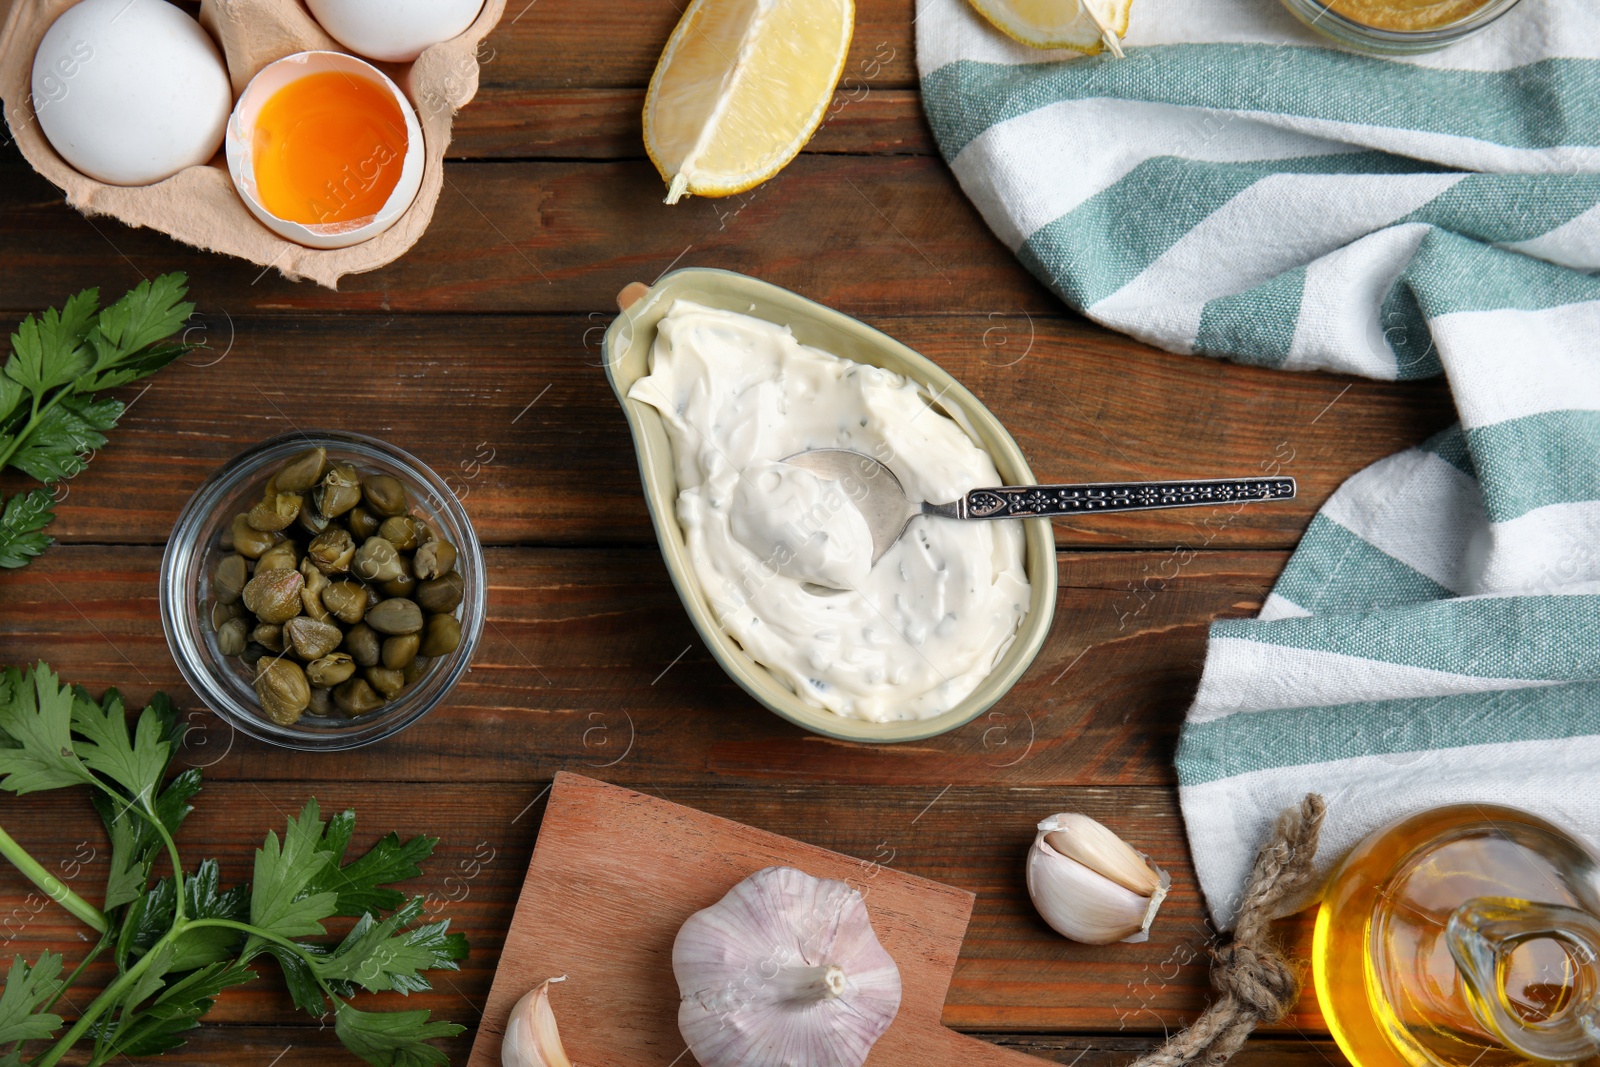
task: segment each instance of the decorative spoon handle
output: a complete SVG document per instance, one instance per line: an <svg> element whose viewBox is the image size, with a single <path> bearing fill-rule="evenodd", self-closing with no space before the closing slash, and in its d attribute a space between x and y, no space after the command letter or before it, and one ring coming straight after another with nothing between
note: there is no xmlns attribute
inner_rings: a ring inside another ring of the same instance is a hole
<svg viewBox="0 0 1600 1067"><path fill-rule="evenodd" d="M1238 479L997 487L974 489L953 504L925 506L925 511L961 519L1001 519L1062 516L1099 512L1134 511L1293 499L1298 488L1293 477L1259 477Z"/></svg>

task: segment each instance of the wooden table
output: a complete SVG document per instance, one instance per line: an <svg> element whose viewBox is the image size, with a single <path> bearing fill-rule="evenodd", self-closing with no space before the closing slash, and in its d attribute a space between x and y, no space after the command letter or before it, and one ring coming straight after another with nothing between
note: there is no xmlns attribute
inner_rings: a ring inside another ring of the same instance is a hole
<svg viewBox="0 0 1600 1067"><path fill-rule="evenodd" d="M1276 372L1153 350L1090 324L1047 293L987 230L936 153L916 95L911 0L861 0L853 50L831 116L805 153L773 181L741 197L662 205L663 185L642 152L638 119L645 83L679 12L667 0L514 0L486 47L481 94L460 117L432 230L400 262L329 292L74 211L9 148L0 153L0 306L6 325L87 285L114 297L144 276L187 270L208 350L120 393L132 409L59 508L55 546L26 570L0 573L0 662L50 661L66 679L143 698L166 689L195 726L180 762L204 765L208 787L182 837L190 856L216 855L229 878L248 879L251 849L308 796L360 812L359 839L395 829L444 839L418 891L441 899L474 948L462 971L408 1002L469 1025L477 1021L555 771L575 770L977 892L977 906L943 1015L948 1025L1083 1067L1125 1063L1204 1007L1210 930L1196 888L1173 785L1172 744L1202 665L1207 622L1255 612L1314 511L1347 475L1452 421L1444 388ZM1026 678L990 714L938 740L879 748L811 737L763 710L729 682L691 631L652 539L625 424L598 365L598 341L622 285L691 263L752 273L866 320L950 368L1009 425L1042 480L1069 481L1255 474L1273 460L1300 480L1301 499L1288 506L1082 518L1056 524L1061 586L1053 635ZM182 683L161 633L155 591L161 545L184 499L209 471L255 440L309 425L379 434L422 457L457 486L488 549L491 616L472 670L446 705L400 738L353 753L309 757L231 736ZM1147 945L1086 948L1055 937L1030 909L1020 871L1035 820L1057 810L1083 810L1115 827L1173 873L1173 893ZM351 1062L268 978L226 994L177 1062L253 1065ZM0 798L0 823L44 857L98 848L82 878L101 880L105 852L90 804L73 793ZM33 915L22 878L0 871L0 909L12 917L1 954L83 950L74 922L53 907ZM1281 1065L1340 1062L1310 998L1237 1061ZM1308 927L1292 921L1286 933L1303 953ZM463 1062L471 1030L449 1049Z"/></svg>

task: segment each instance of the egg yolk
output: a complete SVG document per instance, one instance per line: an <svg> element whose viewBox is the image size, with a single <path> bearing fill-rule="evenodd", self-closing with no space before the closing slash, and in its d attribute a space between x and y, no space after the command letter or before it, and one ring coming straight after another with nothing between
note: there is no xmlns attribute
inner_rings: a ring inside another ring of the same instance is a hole
<svg viewBox="0 0 1600 1067"><path fill-rule="evenodd" d="M263 103L256 117L252 145L257 197L266 210L278 218L303 224L342 223L377 214L398 183L409 139L401 108L386 87L362 77L341 72L322 72L307 75L281 87Z"/></svg>

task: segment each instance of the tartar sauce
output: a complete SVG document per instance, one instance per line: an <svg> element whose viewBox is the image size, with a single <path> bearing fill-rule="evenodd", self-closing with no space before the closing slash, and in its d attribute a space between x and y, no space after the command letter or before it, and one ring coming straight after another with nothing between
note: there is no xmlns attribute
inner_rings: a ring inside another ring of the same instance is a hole
<svg viewBox="0 0 1600 1067"><path fill-rule="evenodd" d="M1021 525L919 517L875 565L866 521L851 500L865 485L832 481L780 460L797 452L823 447L857 449L890 467L913 500L947 502L978 486L1001 484L992 459L914 383L888 371L841 358L797 342L788 329L752 317L677 300L659 325L648 374L628 394L660 410L672 445L678 488L677 512L696 577L727 632L754 658L808 702L846 717L878 721L928 718L955 706L991 672L1027 611L1028 594Z"/></svg>

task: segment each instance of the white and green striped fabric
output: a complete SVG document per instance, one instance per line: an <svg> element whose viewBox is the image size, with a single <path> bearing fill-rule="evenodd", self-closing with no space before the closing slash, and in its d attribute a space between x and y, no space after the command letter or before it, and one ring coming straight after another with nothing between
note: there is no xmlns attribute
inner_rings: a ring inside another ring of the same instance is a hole
<svg viewBox="0 0 1600 1067"><path fill-rule="evenodd" d="M1184 813L1200 883L1217 922L1228 927L1254 853L1281 809L1314 789L1330 799L1321 866L1392 816L1457 801L1506 803L1539 812L1600 840L1600 279L1585 273L1600 267L1600 7L1589 0L1526 0L1486 33L1437 54L1400 60L1367 58L1329 48L1271 0L1136 0L1125 61L1037 52L1003 38L962 0L918 0L918 59L927 113L944 155L993 230L1054 292L1092 318L1163 348L1285 368L1330 370L1388 379L1447 375L1461 426L1353 476L1321 509L1257 619L1216 623L1199 691L1176 757Z"/></svg>

